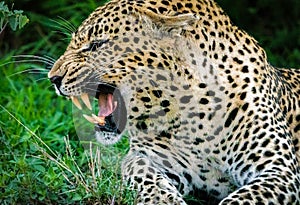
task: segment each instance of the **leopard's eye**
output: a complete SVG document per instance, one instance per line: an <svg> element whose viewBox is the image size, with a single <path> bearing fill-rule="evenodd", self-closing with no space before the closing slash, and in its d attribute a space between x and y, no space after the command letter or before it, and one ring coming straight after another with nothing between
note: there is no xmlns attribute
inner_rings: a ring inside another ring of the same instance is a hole
<svg viewBox="0 0 300 205"><path fill-rule="evenodd" d="M82 52L88 52L95 51L104 44L108 42L109 41L107 38L106 40L102 40L92 41L87 47L82 49Z"/></svg>

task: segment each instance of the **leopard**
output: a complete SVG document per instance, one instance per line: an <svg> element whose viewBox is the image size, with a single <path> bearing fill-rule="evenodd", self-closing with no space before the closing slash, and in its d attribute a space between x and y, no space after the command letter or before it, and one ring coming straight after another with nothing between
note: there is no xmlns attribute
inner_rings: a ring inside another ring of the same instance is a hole
<svg viewBox="0 0 300 205"><path fill-rule="evenodd" d="M270 64L265 51L253 37L235 25L219 5L212 0L112 0L93 11L72 34L70 42L65 51L53 65L48 75L58 94L70 99L79 109L88 108L92 114L82 116L95 126L94 136L99 142L108 146L118 142L125 133L129 136L130 147L128 152L121 162L122 178L137 194L136 204L168 204L187 205L186 195L208 196L216 199L219 204L243 205L258 204L300 204L300 70L295 68L278 68ZM95 101L97 110L93 112L91 100Z"/></svg>

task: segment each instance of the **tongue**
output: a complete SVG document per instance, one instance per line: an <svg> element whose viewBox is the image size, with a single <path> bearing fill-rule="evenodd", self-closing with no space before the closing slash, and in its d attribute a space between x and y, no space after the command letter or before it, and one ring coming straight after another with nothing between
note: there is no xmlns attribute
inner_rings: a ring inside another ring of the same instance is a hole
<svg viewBox="0 0 300 205"><path fill-rule="evenodd" d="M100 94L99 97L98 101L99 109L98 116L101 117L105 117L109 115L115 110L117 103L118 102L113 102L113 95L111 94Z"/></svg>

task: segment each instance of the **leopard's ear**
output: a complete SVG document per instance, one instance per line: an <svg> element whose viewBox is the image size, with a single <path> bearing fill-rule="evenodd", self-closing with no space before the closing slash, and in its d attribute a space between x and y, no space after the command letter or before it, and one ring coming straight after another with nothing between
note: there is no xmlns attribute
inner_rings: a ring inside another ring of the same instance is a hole
<svg viewBox="0 0 300 205"><path fill-rule="evenodd" d="M196 14L190 13L185 14L175 13L171 15L167 15L153 12L153 11L148 9L144 10L137 8L136 13L140 16L145 18L151 21L156 27L165 29L167 30L172 29L189 30L193 30L194 25L196 24L199 19L199 18Z"/></svg>

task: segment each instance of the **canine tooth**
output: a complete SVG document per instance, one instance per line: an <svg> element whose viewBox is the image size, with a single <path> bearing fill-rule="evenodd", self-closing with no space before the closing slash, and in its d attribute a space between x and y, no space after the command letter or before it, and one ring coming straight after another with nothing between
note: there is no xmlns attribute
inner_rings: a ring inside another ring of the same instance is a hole
<svg viewBox="0 0 300 205"><path fill-rule="evenodd" d="M81 96L81 98L82 100L89 110L92 110L92 107L90 102L89 97L87 93L83 93Z"/></svg>
<svg viewBox="0 0 300 205"><path fill-rule="evenodd" d="M94 121L96 120L92 117L85 114L83 114L83 117L88 121L94 124L95 123L97 123L97 121Z"/></svg>
<svg viewBox="0 0 300 205"><path fill-rule="evenodd" d="M94 114L92 114L92 116L94 119L95 120L96 120L98 124L103 125L105 125L105 117L101 117L97 116Z"/></svg>
<svg viewBox="0 0 300 205"><path fill-rule="evenodd" d="M80 110L82 110L82 107L79 101L78 102L78 98L74 96L72 96L70 97L74 105Z"/></svg>

